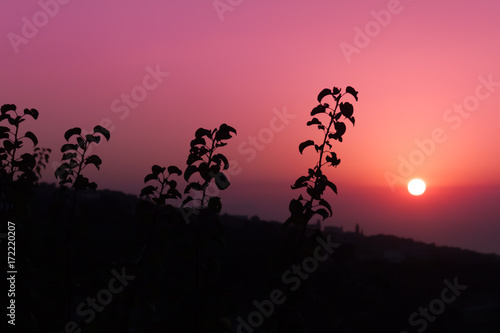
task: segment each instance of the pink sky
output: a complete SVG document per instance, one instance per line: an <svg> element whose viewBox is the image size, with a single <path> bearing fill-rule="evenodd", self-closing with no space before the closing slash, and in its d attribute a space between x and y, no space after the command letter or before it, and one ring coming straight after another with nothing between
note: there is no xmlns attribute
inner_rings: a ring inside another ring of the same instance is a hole
<svg viewBox="0 0 500 333"><path fill-rule="evenodd" d="M329 196L338 212L333 224L351 226L358 221L368 234L384 232L427 241L500 253L497 243L500 235L498 201L500 181L499 123L500 119L500 45L498 41L500 3L492 2L371 1L367 3L328 1L218 1L207 0L173 1L68 1L4 1L0 4L1 102L40 110L40 118L31 124L42 146L53 148L52 162L60 160L59 147L64 143L63 133L75 125L89 130L104 120L112 131L110 142L98 146L95 151L103 160L101 171L87 175L101 187L138 194L152 164L184 166L190 142L198 126L214 128L225 122L237 129L238 134L223 151L229 159L239 163L241 172L231 178L232 186L222 194L224 211L281 220L287 217L288 201L299 194L288 187L317 159L312 151L299 155L298 143L315 137L317 130L305 126L321 88L352 85L359 91L359 102L355 104L356 127L349 126L343 142L335 148L343 163L328 173L339 189L339 197ZM418 199L401 189L408 179L419 176L427 182L428 192ZM272 123L281 129L257 149L251 147L249 137L260 137ZM127 106L121 96L135 92L140 99ZM44 181L54 182L53 169L47 170ZM217 12L214 4L226 4L231 10ZM285 121L274 119L278 114L289 114ZM387 176L400 180L391 186ZM156 70L157 79L145 76ZM410 170L399 165L408 161ZM360 37L359 30L369 35Z"/></svg>

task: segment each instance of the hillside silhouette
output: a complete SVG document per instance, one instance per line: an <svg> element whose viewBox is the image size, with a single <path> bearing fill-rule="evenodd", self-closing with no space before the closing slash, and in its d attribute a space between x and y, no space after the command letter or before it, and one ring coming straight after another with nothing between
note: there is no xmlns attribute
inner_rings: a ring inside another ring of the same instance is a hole
<svg viewBox="0 0 500 333"><path fill-rule="evenodd" d="M500 285L500 257L457 248L443 247L388 235L365 236L359 231L345 231L336 227L324 227L322 232L339 245L331 256L303 281L311 290L300 303L302 318L289 318L287 326L295 326L294 332L413 332L423 324L410 327L408 317L440 296L446 279L451 282L457 277L459 284L470 286L433 321L428 323L427 332L493 332L500 327ZM141 279L127 285L88 323L91 312L74 320L84 332L180 332L192 323L190 301L193 286L188 278L190 272L187 263L190 257L182 225L161 223L155 226L152 256L138 272L133 265L138 261L145 246L149 227L138 219L136 209L142 200L136 196L108 190L84 193L79 200L80 219L85 220L85 224L78 225L73 242L75 256L74 265L77 289L74 298L75 307L107 286L114 270L137 274ZM275 278L287 270L287 264L275 265L273 258L279 252L282 236L282 223L261 220L256 216L251 217L222 214L219 218L222 234L206 231L212 242L202 253L212 259L207 277L213 279L205 282L217 297L211 300L214 313L205 315L222 314L219 328L212 328L214 332L236 332L239 317L246 319L255 308L254 301L260 302L269 297L269 291L281 287ZM57 327L63 332L66 321L64 314L64 256L60 249L64 243L65 235L61 226L53 223L53 203L59 192L54 184L41 183L34 191L31 225L18 223L18 265L23 272L19 276L19 303L26 301L18 319L20 327L25 325L25 332L55 332ZM311 224L307 230L307 236L313 235L320 224ZM266 323L253 331L264 332L269 329ZM278 313L286 303L275 307ZM141 296L134 298L132 306L131 299L136 292ZM277 324L270 321L269 328ZM69 210L68 203L61 203Z"/></svg>

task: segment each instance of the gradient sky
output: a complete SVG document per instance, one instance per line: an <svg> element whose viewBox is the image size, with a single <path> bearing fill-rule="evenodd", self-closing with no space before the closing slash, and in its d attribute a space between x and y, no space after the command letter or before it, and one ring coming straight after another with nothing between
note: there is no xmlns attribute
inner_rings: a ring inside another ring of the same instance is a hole
<svg viewBox="0 0 500 333"><path fill-rule="evenodd" d="M110 141L95 148L103 160L101 171L87 174L102 187L138 194L152 164L184 166L191 140L197 127L214 128L225 122L239 131L223 152L239 167L237 175L231 175L232 186L222 193L224 211L282 221L288 216L288 201L299 194L289 186L317 161L312 150L300 155L297 147L300 142L317 137L317 129L305 126L320 89L351 85L359 91L359 102L355 103L356 127L349 126L343 142L334 148L343 163L327 172L339 189L339 196L328 194L336 212L330 223L352 230L357 222L367 234L387 233L429 242L500 253L500 207L500 154L499 150L500 96L500 46L498 42L500 2L488 1L317 1L212 0L136 1L26 1L4 0L0 6L1 102L40 110L39 120L24 123L39 136L40 146L53 148L52 161L59 161L64 131L77 126L90 130L102 121L112 132ZM420 197L410 197L404 186L413 176L426 180L429 192ZM122 96L134 93L141 99L127 106ZM259 137L259 148L252 148L250 137ZM51 167L43 180L55 182ZM269 127L281 129L268 138ZM276 120L277 114L289 114L285 120ZM146 76L157 70L157 80Z"/></svg>

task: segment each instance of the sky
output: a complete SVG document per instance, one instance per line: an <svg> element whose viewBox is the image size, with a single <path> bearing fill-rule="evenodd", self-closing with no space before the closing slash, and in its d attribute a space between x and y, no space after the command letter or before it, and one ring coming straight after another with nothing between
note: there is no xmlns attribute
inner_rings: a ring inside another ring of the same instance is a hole
<svg viewBox="0 0 500 333"><path fill-rule="evenodd" d="M326 194L336 212L324 223L352 230L357 222L367 235L383 233L444 245L465 247L483 252L500 252L500 209L497 203L500 196L499 122L500 118L500 45L498 41L500 3L492 1L359 1L169 0L132 1L4 0L0 6L1 104L16 104L19 109L36 108L40 113L39 120L26 122L25 129L35 131L41 146L53 148L52 163L41 180L55 182L53 171L61 157L64 131L75 126L89 132L98 123L111 130L111 140L98 145L93 152L104 160L100 171L89 170L88 177L102 188L138 194L144 185L143 180L153 164L185 166L190 141L198 127L215 128L226 122L239 132L222 151L234 166L228 175L232 185L220 194L225 212L282 221L288 217L288 202L300 194L289 186L317 162L313 150L298 152L298 143L319 137L316 128L305 126L322 88L353 86L359 93L359 102L353 101L356 126L349 125L343 141L333 146L342 162L337 168L330 168L326 173L338 188L338 195ZM427 182L427 192L419 197L409 196L405 183L416 176Z"/></svg>

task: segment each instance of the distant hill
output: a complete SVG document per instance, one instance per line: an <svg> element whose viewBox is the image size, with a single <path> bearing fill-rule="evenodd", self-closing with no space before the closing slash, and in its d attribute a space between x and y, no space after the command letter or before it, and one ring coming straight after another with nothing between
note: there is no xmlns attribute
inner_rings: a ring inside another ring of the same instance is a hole
<svg viewBox="0 0 500 333"><path fill-rule="evenodd" d="M423 243L388 235L365 236L359 232L344 232L341 228L327 227L321 232L340 246L305 279L309 291L300 306L301 317L293 318L296 327L306 324L303 332L404 332L415 332L424 325L409 322L410 315L440 300L447 282L467 286L428 326L427 332L497 332L500 325L500 256ZM257 217L223 215L219 215L221 238L213 236L204 253L214 266L209 271L217 272L212 289L222 303L218 305L232 325L231 332L236 332L238 317L245 318L255 310L255 301L263 301L273 288L283 287L282 275L287 271L287 266L277 266L275 257L283 237L282 223L261 220ZM74 245L81 288L77 298L82 300L98 291L110 278L110 270L129 266L141 256L150 228L139 220L136 210L139 197L109 190L84 193L80 199L78 209L80 223ZM33 317L44 318L47 329L58 323L58 304L63 301L51 296L64 282L64 257L60 250L64 248L63 223L54 223L54 205L59 205L58 214L64 215L64 201L57 202L56 186L42 183L37 189L32 211L33 221L26 225L19 225L18 242L25 247L19 252L24 258L25 274L32 282L25 281L20 295L31 300ZM176 310L169 310L172 302L182 304L187 294L177 295L175 289L189 288L189 280L175 277L182 272L191 255L178 249L189 245L181 225L159 225L154 233L157 263L150 267L150 272L144 286L162 285L155 293L156 306L146 300L134 316L137 327L149 328L155 316L172 321ZM127 312L127 290L100 315L100 319L88 324L89 331L99 331L96 327L114 327ZM309 226L307 235L313 235L319 224Z"/></svg>

